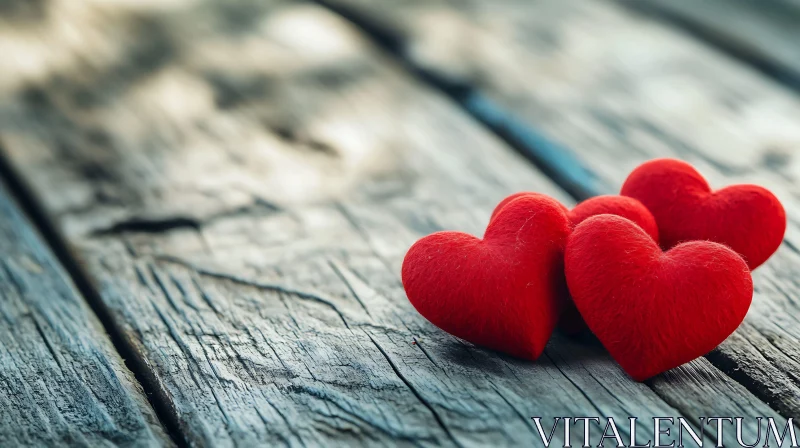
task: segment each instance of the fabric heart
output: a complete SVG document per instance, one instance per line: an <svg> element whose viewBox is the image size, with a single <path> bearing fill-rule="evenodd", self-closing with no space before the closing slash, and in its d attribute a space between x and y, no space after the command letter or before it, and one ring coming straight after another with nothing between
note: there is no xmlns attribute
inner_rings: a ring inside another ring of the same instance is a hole
<svg viewBox="0 0 800 448"><path fill-rule="evenodd" d="M578 204L570 211L563 205L564 210L568 212L571 224L575 227L589 217L601 214L611 214L624 217L632 221L644 229L655 241L659 241L659 233L655 218L645 206L637 200L631 197L611 195L603 195L590 198ZM527 195L535 195L539 193L527 192L520 192L509 196L500 202L495 208L489 221L509 202L517 198Z"/></svg>
<svg viewBox="0 0 800 448"><path fill-rule="evenodd" d="M527 196L540 197L544 195L534 192L519 192L510 195L500 201L494 209L490 217L490 223L505 206L512 201L519 198ZM556 201L560 207L565 213L569 213L569 209L558 201Z"/></svg>
<svg viewBox="0 0 800 448"><path fill-rule="evenodd" d="M565 252L565 272L569 289L575 304L589 327L612 356L633 379L641 381L706 354L728 337L744 319L752 299L753 285L749 269L741 257L724 245L708 241L694 241L682 243L665 252L638 226L626 219L611 215L598 215L590 218L578 225L569 238Z"/></svg>
<svg viewBox="0 0 800 448"><path fill-rule="evenodd" d="M672 159L658 159L642 164L628 176L621 190L622 195L637 199L649 209L657 222L662 248L668 249L684 241L707 240L724 244L740 254L747 262L750 269L754 269L763 263L775 252L782 242L786 227L786 214L779 200L768 190L756 185L735 185L712 192L706 180L688 163Z"/></svg>
<svg viewBox="0 0 800 448"><path fill-rule="evenodd" d="M628 219L643 229L655 242L659 242L659 231L655 219L648 209L639 201L630 197L610 195L592 197L580 203L569 213L569 215L573 228L592 216L603 214L607 214L616 215Z"/></svg>
<svg viewBox="0 0 800 448"><path fill-rule="evenodd" d="M623 196L606 195L593 197L580 203L567 213L573 228L590 217L601 214L611 214L627 218L638 225L658 243L659 233L655 219L645 206L635 199ZM559 322L559 328L567 334L575 334L584 331L587 327L577 309L571 300L565 300L565 307ZM538 193L522 192L510 196L500 202L494 211L490 220L509 202L519 197ZM564 207L565 211L569 209Z"/></svg>
<svg viewBox="0 0 800 448"><path fill-rule="evenodd" d="M566 288L563 273L563 249L571 229L563 206L548 196L535 194L518 198L509 202L488 225L483 240L461 232L437 232L418 241L409 249L402 266L402 281L409 300L419 313L442 330L473 343L526 359L536 359L542 352L557 322Z"/></svg>

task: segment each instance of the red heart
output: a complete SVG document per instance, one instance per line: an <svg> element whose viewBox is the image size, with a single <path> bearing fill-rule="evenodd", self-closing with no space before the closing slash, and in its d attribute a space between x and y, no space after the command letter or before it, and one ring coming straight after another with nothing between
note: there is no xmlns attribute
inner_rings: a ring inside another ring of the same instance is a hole
<svg viewBox="0 0 800 448"><path fill-rule="evenodd" d="M578 226L569 237L565 253L565 272L569 289L575 304L591 330L614 358L633 379L641 381L706 354L728 337L743 320L752 300L753 284L749 269L741 256L723 245L707 241L693 241L680 244L665 252L639 227L627 219L611 215L599 215L588 219Z"/></svg>
<svg viewBox="0 0 800 448"><path fill-rule="evenodd" d="M573 228L592 216L603 214L610 214L620 216L633 222L639 226L658 243L659 239L659 231L655 219L648 209L641 203L635 199L623 196L606 195L604 196L597 196L586 200L578 204L569 214Z"/></svg>
<svg viewBox="0 0 800 448"><path fill-rule="evenodd" d="M536 359L542 352L556 324L566 289L563 274L563 248L571 230L564 207L552 198L538 194L525 196L509 202L488 225L483 240L461 232L438 232L421 239L410 248L403 262L402 281L410 301L420 314L442 330L473 343L523 358Z"/></svg>
<svg viewBox="0 0 800 448"><path fill-rule="evenodd" d="M535 196L533 197L543 196L542 194L534 192L519 192L510 195L503 199L494 209L490 217L490 223L505 206L512 201L518 198L528 196ZM569 213L569 209L558 201L556 201L561 208L565 213Z"/></svg>
<svg viewBox="0 0 800 448"><path fill-rule="evenodd" d="M590 217L601 214L611 214L627 218L638 225L658 243L659 238L658 229L654 218L644 205L635 199L623 196L606 195L593 197L578 204L568 214L573 228ZM580 314L571 301L567 300L561 317L559 321L559 328L567 334L576 334L587 328ZM510 201L516 198L537 193L521 192L510 196L500 202L494 211L490 220Z"/></svg>
<svg viewBox="0 0 800 448"><path fill-rule="evenodd" d="M642 164L629 175L622 188L621 194L637 199L648 208L656 219L663 249L668 249L684 241L707 240L724 244L743 256L750 268L754 269L763 263L775 252L782 242L786 227L786 214L779 200L770 191L755 185L735 185L712 192L706 180L688 163L672 159L658 159Z"/></svg>
<svg viewBox="0 0 800 448"><path fill-rule="evenodd" d="M624 217L632 221L644 229L655 241L659 241L659 233L655 219L646 207L637 200L630 197L610 195L603 195L590 198L578 204L570 211L562 205L563 209L568 212L571 224L575 227L589 217L601 214L611 214ZM523 197L527 195L538 195L538 193L530 192L519 192L511 195L502 200L495 208L491 216L490 221L494 218L501 209L509 202L519 197Z"/></svg>

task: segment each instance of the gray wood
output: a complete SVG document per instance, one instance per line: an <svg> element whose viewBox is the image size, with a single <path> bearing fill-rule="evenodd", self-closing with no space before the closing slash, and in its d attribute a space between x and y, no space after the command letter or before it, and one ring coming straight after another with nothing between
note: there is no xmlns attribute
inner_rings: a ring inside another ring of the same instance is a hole
<svg viewBox="0 0 800 448"><path fill-rule="evenodd" d="M0 348L0 446L158 446L171 445L132 374L127 369L98 322L48 248L9 196L8 192L0 181Z"/></svg>
<svg viewBox="0 0 800 448"><path fill-rule="evenodd" d="M128 342L154 373L154 381L145 385L166 398L183 435L191 444L384 445L531 445L539 441L529 417L584 416L639 417L646 433L651 416L727 414L777 415L702 359L682 369L699 369L714 379L703 388L684 379L658 378L651 385L631 382L596 343L555 335L539 362L523 362L476 348L436 330L411 308L398 277L403 255L416 238L443 228L481 233L494 204L507 194L523 190L542 191L571 204L567 195L446 99L416 82L376 51L357 30L319 7L272 2L234 2L182 7L137 5L134 13L105 10L101 26L112 34L130 28L131 14L139 20L139 32L108 45L126 50L117 60L138 60L137 65L99 64L74 70L69 58L46 77L21 70L6 70L2 84L12 86L0 106L0 134L6 155L26 178L85 266ZM54 43L53 52L71 54Z"/></svg>
<svg viewBox="0 0 800 448"><path fill-rule="evenodd" d="M633 167L650 158L669 156L692 161L717 187L733 183L759 183L773 190L786 206L790 222L785 243L772 260L754 272L756 292L751 310L740 330L707 358L786 416L800 414L797 350L800 340L797 277L800 270L798 231L800 212L797 154L800 148L800 104L795 93L762 76L759 72L660 22L643 17L613 3L572 0L509 0L492 2L464 1L457 8L449 1L324 0L328 4L370 29L376 30L411 64L442 85L461 86L463 102L478 118L511 135L523 150L541 158L554 148L563 148L553 170L588 173L584 178L566 176L583 185L577 191L592 194L615 192Z"/></svg>
<svg viewBox="0 0 800 448"><path fill-rule="evenodd" d="M659 0L644 2L622 0L626 5L660 17L682 27L715 45L752 64L783 81L800 87L800 51L797 44L800 39L800 3L795 0L776 0L755 2L744 0L709 0L705 1L679 0Z"/></svg>

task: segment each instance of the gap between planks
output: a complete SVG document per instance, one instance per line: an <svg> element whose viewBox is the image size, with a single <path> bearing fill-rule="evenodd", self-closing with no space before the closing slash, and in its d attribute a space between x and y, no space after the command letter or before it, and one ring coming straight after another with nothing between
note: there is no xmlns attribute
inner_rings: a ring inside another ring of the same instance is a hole
<svg viewBox="0 0 800 448"><path fill-rule="evenodd" d="M154 372L141 357L137 356L131 341L124 337L124 333L101 299L95 287L66 242L52 222L34 194L7 158L3 148L3 142L0 140L0 176L4 181L12 197L33 224L71 279L80 294L103 327L115 349L142 389L156 416L172 442L179 447L187 447L188 443L178 430L177 413L167 397L167 392L158 386Z"/></svg>
<svg viewBox="0 0 800 448"><path fill-rule="evenodd" d="M426 70L418 66L404 54L401 38L346 7L326 0L311 0L343 18L362 31L397 61L406 70L435 90L441 92L458 104L476 120L500 138L512 148L524 156L549 178L576 200L581 201L609 190L611 186L607 185L578 159L569 149L548 138L520 120L470 85L456 83L432 70Z"/></svg>
<svg viewBox="0 0 800 448"><path fill-rule="evenodd" d="M766 76L795 90L800 91L800 62L797 58L796 50L791 52L787 50L800 35L794 30L787 30L779 24L771 23L770 15L775 15L800 19L800 9L795 4L780 2L758 2L757 11L747 11L753 6L736 1L732 2L709 1L696 10L698 3L681 0L644 2L633 0L616 0L621 4L633 11L682 30L720 51L756 69ZM753 24L752 28L744 31L735 29L739 20L748 20ZM773 30L768 28L773 28L775 36L769 36Z"/></svg>

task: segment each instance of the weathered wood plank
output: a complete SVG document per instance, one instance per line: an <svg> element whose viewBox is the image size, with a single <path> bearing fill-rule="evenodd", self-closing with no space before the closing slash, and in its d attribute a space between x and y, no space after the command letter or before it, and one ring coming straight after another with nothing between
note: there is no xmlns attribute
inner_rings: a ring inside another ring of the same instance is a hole
<svg viewBox="0 0 800 448"><path fill-rule="evenodd" d="M789 0L777 0L757 2L742 0L714 0L702 1L680 0L659 0L644 2L622 0L626 5L662 18L684 28L715 45L793 86L800 87L800 50L797 44L800 39L800 2Z"/></svg>
<svg viewBox="0 0 800 448"><path fill-rule="evenodd" d="M156 446L171 445L137 383L116 352L104 331L42 239L10 198L5 186L0 182L0 320L0 446Z"/></svg>
<svg viewBox="0 0 800 448"><path fill-rule="evenodd" d="M667 156L678 157L696 164L716 186L742 182L762 183L781 197L791 218L786 243L772 260L755 272L756 293L752 309L740 330L707 358L788 417L800 413L797 351L800 341L797 278L800 267L798 232L800 213L798 190L800 138L800 104L795 93L769 80L755 70L659 22L642 17L612 3L569 0L462 2L457 9L448 1L396 2L377 0L323 0L348 17L379 32L411 64L442 85L461 86L461 99L473 114L507 136L535 158L577 185L573 192L591 194L615 192L629 171L644 159ZM553 148L569 148L571 155L561 154L559 160L549 160ZM570 170L589 174L585 177L569 176Z"/></svg>
<svg viewBox="0 0 800 448"><path fill-rule="evenodd" d="M675 408L646 385L630 381L598 346L556 335L539 362L523 362L472 347L433 328L408 305L398 277L404 251L420 236L446 227L480 234L495 203L511 191L538 190L570 203L569 197L448 101L408 78L343 21L317 7L276 2L234 2L234 6L211 3L168 13L136 12L144 28L132 38L145 45L118 45L123 48L148 48L151 63L139 70L107 63L78 72L66 64L45 76L6 79L9 89L0 109L0 132L9 158L28 180L81 258L126 338L154 370L157 383L148 386L164 391L187 441L201 445L270 444L530 445L539 440L529 416L638 416L644 433L653 431L647 422L651 416L730 414L776 415L764 404L720 374L703 388L684 380L657 379L651 386L674 398ZM687 368L714 372L704 359ZM693 394L719 397L719 402L693 400ZM103 22L110 29L124 29L123 23ZM124 13L111 16L127 24Z"/></svg>

